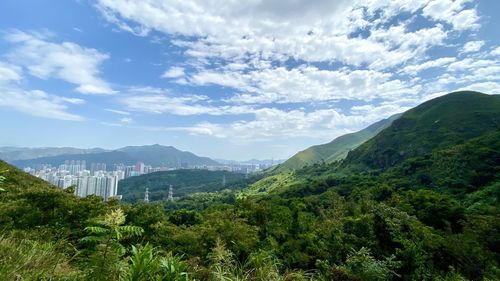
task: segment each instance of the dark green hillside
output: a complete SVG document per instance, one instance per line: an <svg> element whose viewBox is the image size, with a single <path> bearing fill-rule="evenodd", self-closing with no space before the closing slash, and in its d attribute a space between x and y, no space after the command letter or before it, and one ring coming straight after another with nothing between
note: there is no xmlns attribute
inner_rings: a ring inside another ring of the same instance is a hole
<svg viewBox="0 0 500 281"><path fill-rule="evenodd" d="M432 153L408 159L393 168L390 169L384 174L388 179L393 178L405 179L411 183L407 188L423 187L430 188L441 191L459 194L464 194L472 192L485 185L500 180L500 131L492 131L481 136L467 141L463 143L434 150Z"/></svg>
<svg viewBox="0 0 500 281"><path fill-rule="evenodd" d="M245 179L245 175L240 173L234 173L226 171L214 171L185 169L171 171L159 172L128 178L119 182L118 193L123 196L123 201L130 202L136 202L144 198L145 187L149 188L150 196L150 200L154 201L166 199L169 187L169 185L173 185L175 197L180 197L189 193L204 192L212 192L222 190L229 187L233 187L235 183ZM226 180L226 186L221 185L224 176Z"/></svg>
<svg viewBox="0 0 500 281"><path fill-rule="evenodd" d="M381 132L376 136L349 153L345 161L346 165L360 165L375 169L385 169L395 165L409 158L426 154L435 149L462 143L469 139L477 137L489 131L500 130L500 96L482 94L477 92L464 91L449 94L426 102L406 112L389 127Z"/></svg>
<svg viewBox="0 0 500 281"><path fill-rule="evenodd" d="M339 160L344 159L349 151L355 148L367 140L371 138L390 125L395 120L401 116L399 113L388 118L375 123L360 131L341 136L328 143L320 145L316 145L299 152L277 167L274 171L279 172L289 171L301 168L307 165L310 165L318 163L330 163Z"/></svg>
<svg viewBox="0 0 500 281"><path fill-rule="evenodd" d="M12 229L17 229L34 230L40 234L49 235L48 239L62 237L72 237L82 232L82 228L88 219L96 216L104 212L103 208L103 204L99 198L95 197L91 197L84 199L78 198L73 195L73 190L62 190L40 179L27 174L8 164L0 160L0 173L5 179L0 186L4 190L0 190L0 230L5 231Z"/></svg>
<svg viewBox="0 0 500 281"><path fill-rule="evenodd" d="M331 189L335 190L343 194L349 194L359 187L364 189L374 186L390 186L391 191L400 190L431 189L435 191L448 193L460 196L473 192L495 182L500 181L500 131L492 131L477 138L472 139L460 144L444 147L423 155L407 159L383 172L374 173L369 171L361 173L355 173L337 163L326 165L316 165L307 167L290 174L285 174L270 176L255 183L244 191L248 193L255 193L255 189L259 188L265 192L269 192L283 196L302 196L321 193ZM275 182L269 183L270 179L280 179L280 183Z"/></svg>

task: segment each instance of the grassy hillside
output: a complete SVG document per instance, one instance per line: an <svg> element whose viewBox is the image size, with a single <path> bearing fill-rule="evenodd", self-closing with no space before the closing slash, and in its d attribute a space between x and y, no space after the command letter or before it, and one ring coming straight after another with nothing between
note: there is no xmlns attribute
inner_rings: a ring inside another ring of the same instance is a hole
<svg viewBox="0 0 500 281"><path fill-rule="evenodd" d="M376 136L349 153L345 161L346 165L359 165L374 169L385 169L400 163L406 159L428 153L435 149L458 144L481 135L490 131L500 130L500 96L482 94L477 92L463 91L449 94L426 102L406 112L389 127L381 132Z"/></svg>
<svg viewBox="0 0 500 281"><path fill-rule="evenodd" d="M299 152L277 167L274 171L279 172L290 171L295 169L299 169L307 165L310 165L318 163L330 163L339 160L344 159L349 151L357 147L380 132L382 130L386 128L395 120L401 116L400 114L396 114L387 119L379 121L360 131L341 136L328 143L320 145L316 145Z"/></svg>
<svg viewBox="0 0 500 281"><path fill-rule="evenodd" d="M136 202L144 198L145 187L149 188L150 196L150 201L162 200L167 198L169 185L173 185L175 197L180 197L189 193L204 192L212 192L222 190L226 188L233 187L237 183L245 179L245 175L240 173L234 173L226 171L213 171L203 170L182 169L170 171L159 172L128 178L119 182L118 193L123 196L123 201L128 202ZM223 176L226 180L226 186L222 185Z"/></svg>

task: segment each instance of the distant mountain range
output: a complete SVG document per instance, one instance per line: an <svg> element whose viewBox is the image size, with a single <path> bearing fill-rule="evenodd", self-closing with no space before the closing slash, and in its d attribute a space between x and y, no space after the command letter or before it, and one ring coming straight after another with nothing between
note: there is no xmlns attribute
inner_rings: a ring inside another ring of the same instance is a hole
<svg viewBox="0 0 500 281"><path fill-rule="evenodd" d="M395 115L377 122L358 132L343 135L326 144L312 146L296 154L277 167L273 172L280 172L289 171L302 168L308 165L320 163L330 163L339 160L344 159L347 155L349 151L357 147L369 139L376 135L381 131L391 125L393 121L400 117L402 114L395 114Z"/></svg>
<svg viewBox="0 0 500 281"><path fill-rule="evenodd" d="M63 148L59 149L55 148L50 148L22 149L16 150L12 148L0 148L0 157L21 168L41 164L50 164L56 166L64 163L65 160L84 160L89 164L93 162L98 163L104 163L110 166L116 164L132 165L140 161L144 162L146 165L171 167L192 166L200 166L204 165L213 166L221 165L221 164L207 157L201 157L189 152L179 150L171 146L163 146L156 144L155 145L137 146L130 146L111 151L107 151L99 148L91 149ZM46 155L41 157L27 158L30 155Z"/></svg>
<svg viewBox="0 0 500 281"><path fill-rule="evenodd" d="M107 150L101 148L97 148L83 149L71 147L49 147L39 148L17 147L0 147L0 159L8 161L23 160L62 155L73 154L80 154L99 153L107 151Z"/></svg>
<svg viewBox="0 0 500 281"><path fill-rule="evenodd" d="M141 159L145 163L149 165L155 166L178 167L184 164L191 166L196 165L204 165L215 166L221 164L207 157L201 157L189 152L179 150L172 146L163 146L156 144L155 145L145 146L128 146L117 150L117 151L123 152L135 159Z"/></svg>

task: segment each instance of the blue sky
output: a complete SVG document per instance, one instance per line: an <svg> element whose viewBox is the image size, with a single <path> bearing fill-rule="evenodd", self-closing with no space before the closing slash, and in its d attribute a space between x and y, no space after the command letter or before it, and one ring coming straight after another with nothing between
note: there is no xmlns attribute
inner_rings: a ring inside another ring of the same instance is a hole
<svg viewBox="0 0 500 281"><path fill-rule="evenodd" d="M431 1L375 0L370 1L272 0L231 1L143 0L53 1L3 0L0 4L0 109L1 129L0 146L63 146L117 148L122 146L159 143L211 157L242 160L252 158L285 158L311 145L327 142L340 135L361 129L374 122L406 110L426 100L455 90L468 89L493 94L500 94L500 35L498 31L500 2L435 0Z"/></svg>

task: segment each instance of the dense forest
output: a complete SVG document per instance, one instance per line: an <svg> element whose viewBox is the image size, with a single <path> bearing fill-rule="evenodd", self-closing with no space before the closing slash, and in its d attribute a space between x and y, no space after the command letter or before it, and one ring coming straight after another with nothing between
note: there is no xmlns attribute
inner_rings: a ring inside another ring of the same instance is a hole
<svg viewBox="0 0 500 281"><path fill-rule="evenodd" d="M500 280L500 97L471 92L457 92L429 101L407 112L380 133L349 153L345 160L326 164L317 164L284 173L270 173L246 180L247 188L240 190L226 190L189 195L172 202L161 201L131 204L116 201L102 202L99 197L76 198L71 188L60 190L5 163L0 161L0 276L5 280L448 280Z"/></svg>

